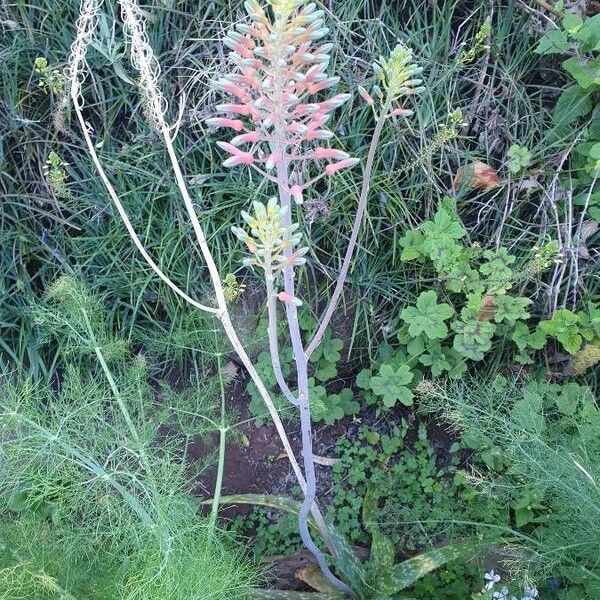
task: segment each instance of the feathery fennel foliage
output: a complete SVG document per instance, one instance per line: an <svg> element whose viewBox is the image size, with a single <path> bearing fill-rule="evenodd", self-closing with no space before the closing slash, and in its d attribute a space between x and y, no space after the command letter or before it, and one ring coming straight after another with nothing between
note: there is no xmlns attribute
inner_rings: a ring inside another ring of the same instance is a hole
<svg viewBox="0 0 600 600"><path fill-rule="evenodd" d="M165 599L246 598L254 574L235 546L211 532L188 491L194 474L185 458L190 437L207 431L204 416L210 415L208 399L213 390L199 388L197 406L176 404L165 394L166 406L158 405L150 388L144 358L128 356L127 348L107 334L101 304L75 279L63 276L49 289L44 307L35 315L47 338L61 336L64 348L91 356L87 367L66 366L57 391L29 381L14 382L8 374L0 375L0 594L2 600L22 598ZM190 412L185 431L177 425ZM192 416L196 410L205 410L205 415Z"/></svg>

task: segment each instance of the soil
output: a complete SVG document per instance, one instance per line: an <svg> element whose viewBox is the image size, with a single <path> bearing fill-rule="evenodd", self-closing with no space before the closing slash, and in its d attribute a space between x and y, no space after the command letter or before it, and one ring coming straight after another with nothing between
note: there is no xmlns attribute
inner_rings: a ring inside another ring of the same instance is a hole
<svg viewBox="0 0 600 600"><path fill-rule="evenodd" d="M231 386L226 396L228 408L234 411L244 423L236 429L237 440L230 442L227 446L222 495L241 494L286 494L298 483L283 449L281 441L274 425L270 423L258 427L248 413L249 399L244 390L247 382L239 376ZM347 433L348 422L352 419L347 419L332 426L315 427L313 441L314 452L319 456L333 457L332 453L339 437ZM216 472L214 468L208 471L199 479L195 491L199 496L210 497L214 489ZM189 450L190 460L202 460L209 451L214 450L217 441L215 437L210 443L199 440L192 444ZM298 422L290 421L284 423L294 452L300 457L301 440ZM330 467L317 465L317 480L323 479ZM227 510L226 517L247 512L245 506Z"/></svg>

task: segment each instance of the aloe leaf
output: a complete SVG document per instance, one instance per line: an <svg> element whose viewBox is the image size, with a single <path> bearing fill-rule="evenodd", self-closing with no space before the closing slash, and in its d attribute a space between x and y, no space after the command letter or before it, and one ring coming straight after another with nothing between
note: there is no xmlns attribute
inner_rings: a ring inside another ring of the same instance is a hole
<svg viewBox="0 0 600 600"><path fill-rule="evenodd" d="M363 500L363 510L362 514L364 527L371 534L372 540L369 560L367 569L369 584L383 597L396 591L396 581L392 570L394 565L395 551L392 541L380 531L375 517L379 496L376 486L370 485Z"/></svg>
<svg viewBox="0 0 600 600"><path fill-rule="evenodd" d="M336 553L335 562L335 567L354 590L365 581L364 569L352 547L338 529L330 523L326 523L327 529L330 537L329 541ZM268 507L294 514L298 514L301 503L283 496L278 496L254 494L240 494L220 497L220 504L249 504ZM308 524L318 531L315 521L311 517ZM211 504L209 499L202 504Z"/></svg>
<svg viewBox="0 0 600 600"><path fill-rule="evenodd" d="M262 506L297 515L301 506L301 502L292 499L285 496L280 496L264 494L239 494L235 495L222 496L220 499L220 504L240 504ZM314 519L310 516L308 524L316 530L318 529ZM212 504L212 499L203 501L202 504L207 505Z"/></svg>
<svg viewBox="0 0 600 600"><path fill-rule="evenodd" d="M340 600L346 597L342 593L317 593L282 590L256 589L251 591L252 597L258 600Z"/></svg>
<svg viewBox="0 0 600 600"><path fill-rule="evenodd" d="M454 544L450 544L441 548L430 550L396 565L392 569L395 585L394 593L403 590L425 575L437 569L447 563L470 556L480 549L483 544L479 539L472 539Z"/></svg>

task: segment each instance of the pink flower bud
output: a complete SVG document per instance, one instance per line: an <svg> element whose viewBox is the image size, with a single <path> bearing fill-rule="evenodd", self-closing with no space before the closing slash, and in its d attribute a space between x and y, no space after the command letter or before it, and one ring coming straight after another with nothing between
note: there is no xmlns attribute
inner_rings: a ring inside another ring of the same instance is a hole
<svg viewBox="0 0 600 600"><path fill-rule="evenodd" d="M343 151L337 149L329 148L324 148L320 147L315 149L314 154L314 158L318 160L323 159L347 160L351 156Z"/></svg>
<svg viewBox="0 0 600 600"><path fill-rule="evenodd" d="M241 120L226 118L211 118L206 120L206 124L211 127L220 128L229 128L233 129L238 132L243 130L244 128L243 122Z"/></svg>
<svg viewBox="0 0 600 600"><path fill-rule="evenodd" d="M275 165L281 158L281 153L279 152L273 152L267 159L265 162L265 168L269 171L273 169Z"/></svg>
<svg viewBox="0 0 600 600"><path fill-rule="evenodd" d="M234 82L227 79L223 78L215 84L217 88L234 96L235 96L245 103L251 101L251 97L241 86Z"/></svg>
<svg viewBox="0 0 600 600"><path fill-rule="evenodd" d="M216 110L220 112L225 112L239 114L245 116L249 115L254 111L253 107L249 104L221 104L216 106Z"/></svg>
<svg viewBox="0 0 600 600"><path fill-rule="evenodd" d="M241 151L230 143L219 141L217 145L231 154L233 156L223 162L223 166L227 167L231 167L243 164L250 165L254 163L255 157L250 153Z"/></svg>
<svg viewBox="0 0 600 600"><path fill-rule="evenodd" d="M411 116L415 113L412 110L400 108L397 108L393 110L391 114L394 116L398 116L405 117Z"/></svg>
<svg viewBox="0 0 600 600"><path fill-rule="evenodd" d="M353 167L361 161L357 158L349 158L344 160L334 163L328 165L325 169L325 173L330 176L343 169Z"/></svg>
<svg viewBox="0 0 600 600"><path fill-rule="evenodd" d="M358 91L361 96L366 102L369 106L375 105L374 104L374 100L370 94L368 93L366 89L361 86L358 86Z"/></svg>
<svg viewBox="0 0 600 600"><path fill-rule="evenodd" d="M277 293L277 298L281 301L285 303L293 304L297 306L301 306L303 304L302 303L299 299L284 291Z"/></svg>
<svg viewBox="0 0 600 600"><path fill-rule="evenodd" d="M231 140L231 144L235 146L239 146L246 143L257 143L263 139L261 134L256 131L252 131L254 132L249 132L235 137Z"/></svg>

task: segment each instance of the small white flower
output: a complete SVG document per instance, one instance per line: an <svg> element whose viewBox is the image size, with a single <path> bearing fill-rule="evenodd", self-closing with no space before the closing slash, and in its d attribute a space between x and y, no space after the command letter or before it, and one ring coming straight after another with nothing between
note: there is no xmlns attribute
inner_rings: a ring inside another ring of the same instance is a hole
<svg viewBox="0 0 600 600"><path fill-rule="evenodd" d="M536 587L532 587L530 588L526 587L524 590L524 595L525 593L523 600L527 600L534 599L538 597L538 591Z"/></svg>
<svg viewBox="0 0 600 600"><path fill-rule="evenodd" d="M493 597L494 599L501 600L507 600L508 596L508 589L507 587L503 587L498 591L494 592Z"/></svg>
<svg viewBox="0 0 600 600"><path fill-rule="evenodd" d="M500 581L500 576L496 574L494 570L489 571L491 572L485 573L484 578L485 579L487 583L485 584L484 591L488 591L492 589L496 583Z"/></svg>

